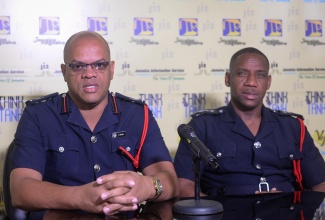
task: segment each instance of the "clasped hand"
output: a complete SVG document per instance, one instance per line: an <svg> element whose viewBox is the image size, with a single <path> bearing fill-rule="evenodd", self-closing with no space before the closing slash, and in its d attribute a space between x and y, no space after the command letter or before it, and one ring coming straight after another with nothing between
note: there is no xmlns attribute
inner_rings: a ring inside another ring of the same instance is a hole
<svg viewBox="0 0 325 220"><path fill-rule="evenodd" d="M122 211L130 211L138 209L138 204L144 201L150 197L150 191L148 187L154 188L152 186L151 178L147 176L142 176L135 172L131 171L115 171L117 172L99 177L94 183L87 184L90 188L87 189L89 192L83 195L87 197L89 202L83 201L83 205L87 207L86 211L90 209L92 213L93 212L102 212L106 215L112 215ZM89 199L89 194L91 198Z"/></svg>

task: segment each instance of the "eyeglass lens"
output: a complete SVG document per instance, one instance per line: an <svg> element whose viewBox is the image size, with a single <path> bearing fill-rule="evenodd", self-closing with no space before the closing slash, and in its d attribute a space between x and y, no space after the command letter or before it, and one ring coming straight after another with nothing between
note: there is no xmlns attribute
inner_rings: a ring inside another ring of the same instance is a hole
<svg viewBox="0 0 325 220"><path fill-rule="evenodd" d="M82 63L74 64L66 64L72 71L78 74L82 73L86 70L88 66L91 66L92 70L96 72L99 72L104 71L109 64L109 62L95 62L97 63L86 64Z"/></svg>

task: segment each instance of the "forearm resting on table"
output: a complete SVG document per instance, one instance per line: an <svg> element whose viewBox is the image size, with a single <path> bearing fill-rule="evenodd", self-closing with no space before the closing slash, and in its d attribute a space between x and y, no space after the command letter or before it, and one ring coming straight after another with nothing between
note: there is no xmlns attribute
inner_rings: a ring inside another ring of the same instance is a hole
<svg viewBox="0 0 325 220"><path fill-rule="evenodd" d="M77 187L73 187L63 186L47 182L42 181L42 175L36 171L30 169L24 168L19 168L12 171L10 177L10 187L12 202L13 206L22 209L29 211L33 211L45 209L74 209L78 207L74 202L79 200L76 198L77 194L75 192Z"/></svg>
<svg viewBox="0 0 325 220"><path fill-rule="evenodd" d="M193 181L183 178L178 178L179 190L179 197L194 197L195 195L195 183ZM207 196L201 192L200 195L201 196Z"/></svg>
<svg viewBox="0 0 325 220"><path fill-rule="evenodd" d="M159 179L161 183L163 188L163 193L154 201L162 201L170 199L178 196L179 190L178 191L178 186L176 174L172 163L168 162L160 162L149 166L143 170L143 174L147 176L153 176L158 179ZM153 198L155 196L155 192L153 189L153 194L151 198L147 198L149 199ZM151 183L152 189L153 187L153 183Z"/></svg>
<svg viewBox="0 0 325 220"><path fill-rule="evenodd" d="M313 187L312 188L313 191L325 192L325 182L323 182Z"/></svg>

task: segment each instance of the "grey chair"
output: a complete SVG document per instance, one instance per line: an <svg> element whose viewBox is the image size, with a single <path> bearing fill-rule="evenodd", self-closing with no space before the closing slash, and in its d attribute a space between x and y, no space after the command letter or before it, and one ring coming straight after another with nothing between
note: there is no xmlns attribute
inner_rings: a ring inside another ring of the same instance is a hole
<svg viewBox="0 0 325 220"><path fill-rule="evenodd" d="M24 220L28 218L28 212L23 210L19 209L13 207L11 202L10 185L10 159L9 157L14 147L14 143L13 140L7 149L5 154L5 158L3 166L3 175L2 179L3 183L3 193L5 208L5 217L6 219L17 220Z"/></svg>

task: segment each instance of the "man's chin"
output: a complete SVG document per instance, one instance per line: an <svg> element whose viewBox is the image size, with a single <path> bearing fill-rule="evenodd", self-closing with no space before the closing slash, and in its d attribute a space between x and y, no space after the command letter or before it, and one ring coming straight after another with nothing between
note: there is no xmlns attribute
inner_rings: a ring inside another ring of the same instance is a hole
<svg viewBox="0 0 325 220"><path fill-rule="evenodd" d="M257 109L255 108L258 108L262 105L257 104L254 100L254 102L249 102L241 103L240 107L239 109L244 112L255 110Z"/></svg>

